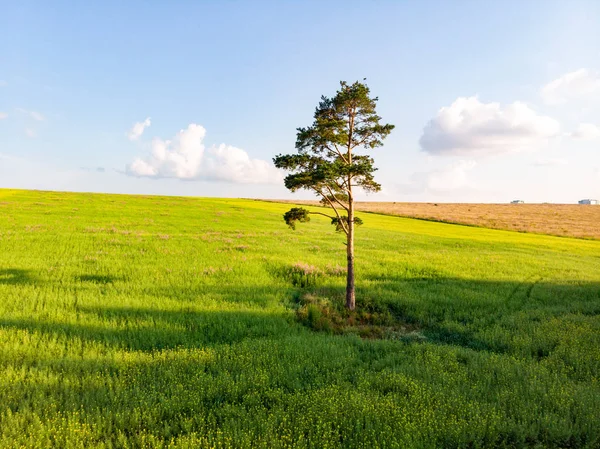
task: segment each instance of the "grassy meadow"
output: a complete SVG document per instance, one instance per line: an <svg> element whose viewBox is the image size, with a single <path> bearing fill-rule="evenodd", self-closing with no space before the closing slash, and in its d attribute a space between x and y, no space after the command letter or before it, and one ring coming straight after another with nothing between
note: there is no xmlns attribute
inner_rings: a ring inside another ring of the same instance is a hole
<svg viewBox="0 0 600 449"><path fill-rule="evenodd" d="M600 242L477 228L363 213L365 224L357 230L357 306L363 317L375 314L389 316L399 324L381 338L365 338L358 326L340 333L312 328L323 318L313 303L304 323L298 320L308 297L336 307L343 303L345 246L326 219L319 217L291 232L281 218L290 205L247 200L86 194L0 190L0 447L65 448L443 448L523 447L600 448ZM294 275L297 266L311 267L310 281L304 288Z"/></svg>

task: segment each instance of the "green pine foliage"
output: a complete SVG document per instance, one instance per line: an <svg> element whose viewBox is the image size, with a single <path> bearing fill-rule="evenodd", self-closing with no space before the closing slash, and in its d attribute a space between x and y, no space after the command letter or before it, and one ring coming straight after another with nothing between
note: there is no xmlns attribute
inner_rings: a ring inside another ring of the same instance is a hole
<svg viewBox="0 0 600 449"><path fill-rule="evenodd" d="M369 87L358 81L352 84L342 81L336 95L330 98L323 95L314 113L314 121L312 126L297 128L296 153L277 155L274 159L275 166L290 172L283 182L290 191L307 190L316 194L324 205L334 209L336 221L332 222L338 230L349 229L341 223L348 223L348 210L353 201L352 188L358 188L367 192L377 192L382 188L374 179L375 163L369 152L383 145L383 140L394 130L394 125L381 123L381 117L376 114L377 97L371 99ZM293 208L290 213L301 211L305 218L310 212L303 209ZM295 229L285 216L288 225ZM301 220L292 219L293 224Z"/></svg>
<svg viewBox="0 0 600 449"><path fill-rule="evenodd" d="M310 214L323 215L330 218L337 232L346 233L347 268L346 307L350 310L355 310L354 237L355 225L362 225L362 220L355 216L354 197L357 189L367 192L377 192L382 188L374 179L374 161L370 155L370 151L383 145L383 140L394 130L394 125L381 123L381 119L376 112L377 97L371 99L369 87L358 81L352 84L342 81L334 97L330 98L323 96L314 114L314 121L311 126L297 129L296 154L277 155L273 160L275 167L291 172L284 179L285 186L292 192L302 189L307 190L317 195L323 205L330 207L333 216L321 211L309 211L303 208L293 208L284 215L284 219L290 228L296 230L296 222L307 222Z"/></svg>
<svg viewBox="0 0 600 449"><path fill-rule="evenodd" d="M355 332L335 333L335 312L344 309L344 268L331 264L344 259L344 247L329 237L330 219L311 214L312 225L291 232L279 223L287 205L248 200L83 194L0 190L0 448L534 448L597 448L600 444L600 242L483 229L370 214L357 237L357 303ZM362 319L398 322L394 331L374 337L360 333Z"/></svg>

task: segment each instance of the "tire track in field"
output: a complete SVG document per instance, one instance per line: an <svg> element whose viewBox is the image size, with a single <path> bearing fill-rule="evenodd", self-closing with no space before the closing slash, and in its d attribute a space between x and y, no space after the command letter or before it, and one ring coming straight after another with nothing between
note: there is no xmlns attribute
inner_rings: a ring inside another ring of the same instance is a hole
<svg viewBox="0 0 600 449"><path fill-rule="evenodd" d="M543 277L540 276L540 277L528 286L526 293L526 298L527 300L531 299L531 295L532 291L537 284L543 280Z"/></svg>
<svg viewBox="0 0 600 449"><path fill-rule="evenodd" d="M525 294L523 299L526 301L530 299L533 290L535 286L543 280L542 276L531 275L533 276L528 277L525 281L521 283L516 285L506 299L507 303L508 302L515 298L521 289L522 290L525 286ZM536 279L532 282L529 282L533 279Z"/></svg>

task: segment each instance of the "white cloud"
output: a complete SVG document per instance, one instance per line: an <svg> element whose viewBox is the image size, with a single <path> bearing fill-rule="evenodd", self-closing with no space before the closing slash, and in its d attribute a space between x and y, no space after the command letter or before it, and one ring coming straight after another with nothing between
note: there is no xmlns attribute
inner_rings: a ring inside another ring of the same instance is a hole
<svg viewBox="0 0 600 449"><path fill-rule="evenodd" d="M588 70L584 68L568 73L550 82L543 87L541 91L541 95L544 102L551 105L564 103L570 100L588 96L595 93L600 93L600 73Z"/></svg>
<svg viewBox="0 0 600 449"><path fill-rule="evenodd" d="M441 108L436 116L425 126L419 142L422 150L434 155L460 155L472 157L512 153L537 149L545 144L548 139L558 134L560 126L556 120L546 116L539 115L524 103L516 102L503 107L498 103L481 103L477 97L460 97L449 106Z"/></svg>
<svg viewBox="0 0 600 449"><path fill-rule="evenodd" d="M539 159L534 162L533 165L538 166L563 166L568 164L568 161L564 159L560 158L550 158L546 159Z"/></svg>
<svg viewBox="0 0 600 449"><path fill-rule="evenodd" d="M0 120L5 119L8 117L8 114L3 112L0 112Z"/></svg>
<svg viewBox="0 0 600 449"><path fill-rule="evenodd" d="M459 160L440 169L427 172L414 173L410 178L408 183L398 186L401 193L433 193L440 194L461 191L465 191L473 188L470 183L468 178L468 174L472 169L476 167L477 163L472 160Z"/></svg>
<svg viewBox="0 0 600 449"><path fill-rule="evenodd" d="M127 135L129 139L129 140L133 141L138 139L143 133L145 129L151 125L151 121L150 117L147 117L143 122L139 122L135 123Z"/></svg>
<svg viewBox="0 0 600 449"><path fill-rule="evenodd" d="M30 128L26 128L25 131L26 135L31 138L33 138L37 136L37 132L34 129Z"/></svg>
<svg viewBox="0 0 600 449"><path fill-rule="evenodd" d="M0 87L5 87L9 84L4 80L0 80Z"/></svg>
<svg viewBox="0 0 600 449"><path fill-rule="evenodd" d="M205 166L204 171L206 178L216 180L221 180L239 183L274 183L281 182L282 178L281 172L274 167L271 163L263 160L250 158L246 151L229 145L221 144L217 147L214 147L208 150L208 154L205 160Z"/></svg>
<svg viewBox="0 0 600 449"><path fill-rule="evenodd" d="M206 132L205 128L196 124L190 124L186 129L182 130L171 140L153 139L151 155L146 158L136 158L126 169L126 173L133 176L157 178L175 178L185 180L210 180L225 181L237 183L269 183L280 182L282 178L281 173L269 162L257 159L252 159L244 150L231 146L223 144L206 149L203 143Z"/></svg>
<svg viewBox="0 0 600 449"><path fill-rule="evenodd" d="M36 111L32 111L21 108L17 108L16 111L26 115L33 119L37 121L44 121L45 117L40 113Z"/></svg>
<svg viewBox="0 0 600 449"><path fill-rule="evenodd" d="M570 135L573 139L578 140L593 140L600 137L600 128L595 125L587 123L581 123Z"/></svg>

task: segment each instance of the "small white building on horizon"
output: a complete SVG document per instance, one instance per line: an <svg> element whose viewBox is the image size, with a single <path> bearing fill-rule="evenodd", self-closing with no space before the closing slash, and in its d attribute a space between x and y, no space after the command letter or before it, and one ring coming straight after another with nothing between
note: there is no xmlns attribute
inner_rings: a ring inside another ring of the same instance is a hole
<svg viewBox="0 0 600 449"><path fill-rule="evenodd" d="M595 199L583 199L578 202L578 204L583 205L598 205L599 203L599 201Z"/></svg>

